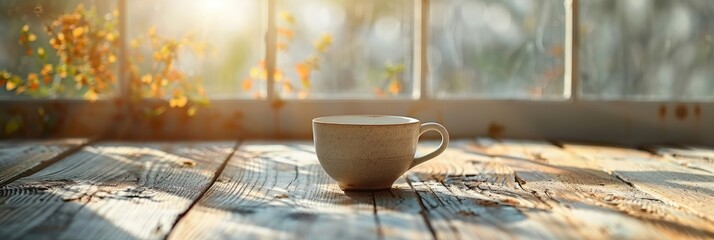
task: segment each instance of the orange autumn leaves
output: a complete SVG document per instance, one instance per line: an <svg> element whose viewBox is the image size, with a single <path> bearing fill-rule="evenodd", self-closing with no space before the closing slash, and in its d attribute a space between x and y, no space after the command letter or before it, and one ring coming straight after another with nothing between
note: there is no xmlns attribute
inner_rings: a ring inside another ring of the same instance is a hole
<svg viewBox="0 0 714 240"><path fill-rule="evenodd" d="M115 87L119 44L119 35L117 21L119 13L115 11L105 15L98 14L94 8L87 9L80 3L73 11L59 16L43 26L33 26L28 24L21 27L18 41L26 55L37 59L37 65L32 67L34 71L20 75L7 71L0 71L0 85L10 92L36 97L82 96L86 100L94 101L112 94ZM191 34L176 38L168 38L160 35L156 28L149 28L144 36L127 42L130 54L127 59L127 69L131 100L136 101L147 98L157 98L166 100L167 107L178 108L185 108L188 115L194 115L198 107L209 103L201 78L187 70L178 68L177 62L188 54L203 55L207 48L205 44L194 41ZM333 44L333 35L323 34L312 42L309 53L286 66L274 70L272 74L276 89L281 94L294 94L299 98L307 98L314 86L312 79ZM374 89L377 96L397 95L402 91L403 85L400 78L404 68L403 64L390 65L386 64L383 77ZM282 12L276 33L278 34L276 50L281 51L288 51L297 35L295 31L296 18L288 12ZM268 80L268 70L263 59L250 69L248 76L241 84L242 89L252 93L259 99L264 92L260 82ZM45 32L47 37L36 35L35 31L40 33ZM287 74L294 71L294 75Z"/></svg>
<svg viewBox="0 0 714 240"><path fill-rule="evenodd" d="M251 91L254 87L256 80L266 81L268 74L267 69L265 64L265 60L261 60L256 66L251 68L249 72L249 77L243 80L241 86L244 91ZM259 89L256 89L253 93L253 98L258 98L262 97Z"/></svg>
<svg viewBox="0 0 714 240"><path fill-rule="evenodd" d="M326 54L333 44L333 35L325 33L312 42L311 51L303 58L289 62L281 63L288 66L282 65L274 70L273 77L276 92L281 96L294 94L299 99L307 98L311 93L314 85L312 80L316 71L321 70L321 63L324 59ZM405 67L403 63L394 64L390 63L386 63L383 68L377 71L374 79L369 82L373 88L374 94L378 97L396 96L402 93L404 89L404 84L402 78ZM276 29L277 40L275 49L280 53L289 51L297 35L296 30L296 19L291 13L283 11L279 15L280 20ZM261 98L263 93L261 86L265 86L269 74L264 60L261 60L256 66L251 68L249 72L249 76L242 81L242 89L247 92L252 92L254 98ZM285 72L293 70L296 78L291 80Z"/></svg>
<svg viewBox="0 0 714 240"><path fill-rule="evenodd" d="M382 97L389 95L395 96L401 93L403 87L401 77L405 67L404 64L398 64L386 63L383 70L383 78L386 79L386 85L381 88L375 88L374 91L377 96Z"/></svg>
<svg viewBox="0 0 714 240"><path fill-rule="evenodd" d="M283 94L291 94L297 92L297 96L302 99L308 96L312 87L311 76L313 72L320 69L320 60L333 43L333 37L329 34L324 34L313 42L313 53L309 54L306 58L298 61L293 66L296 74L299 79L300 87L293 85L293 81L285 76L285 70L278 68L274 69L273 78L279 92ZM296 21L294 16L288 12L282 12L279 14L281 22L276 31L278 36L276 47L277 50L283 52L288 51L296 33L294 29ZM261 60L256 67L251 68L249 77L243 80L242 87L244 91L253 91L253 97L257 98L261 97L259 89L254 88L256 81L267 81L268 75L264 60Z"/></svg>
<svg viewBox="0 0 714 240"><path fill-rule="evenodd" d="M21 27L17 42L23 47L25 55L36 58L37 67L32 66L28 69L37 69L23 76L5 70L0 72L0 84L8 91L33 97L68 97L82 96L85 100L94 101L113 92L116 81L117 60L117 52L119 48L118 11L114 11L105 15L99 15L94 6L86 10L83 4L79 4L72 12L58 16L42 28L26 24ZM127 65L131 90L131 100L136 101L147 98L165 98L169 107L179 108L186 107L186 113L190 116L196 114L197 106L209 104L201 79L190 75L175 66L181 53L191 52L197 55L202 55L206 48L205 44L193 41L190 34L178 39L172 39L159 36L155 27L147 31L147 37L132 40L130 45L133 50L141 48L151 50L151 56L145 59L143 55L138 54L127 59ZM47 35L47 42L42 45L38 36L32 31L42 29Z"/></svg>
<svg viewBox="0 0 714 240"><path fill-rule="evenodd" d="M25 49L25 54L29 56L33 55L33 50L31 46L30 47L30 43L34 42L37 40L37 36L29 31L30 29L29 25L25 24L22 28L21 30L21 34L18 41L20 45L22 45Z"/></svg>
<svg viewBox="0 0 714 240"><path fill-rule="evenodd" d="M147 32L146 37L142 37L132 40L130 45L137 53L129 59L129 74L132 100L138 100L146 98L153 98L168 99L169 108L186 108L187 115L191 116L195 115L198 105L207 105L209 101L201 78L197 76L192 76L176 66L183 53L190 53L200 57L204 54L206 47L204 43L193 41L193 34L187 34L178 40L164 37L159 35L156 28L152 27ZM149 61L139 49L143 47L149 50Z"/></svg>
<svg viewBox="0 0 714 240"><path fill-rule="evenodd" d="M313 53L305 59L295 64L294 68L301 83L302 89L298 94L298 98L303 99L307 97L312 87L311 78L312 71L320 70L320 64L319 66L320 59L332 44L332 36L328 34L323 34L319 39L314 42L313 46L315 52ZM282 81L282 92L286 94L292 93L293 87L289 81ZM277 83L281 83L281 80L275 79Z"/></svg>
<svg viewBox="0 0 714 240"><path fill-rule="evenodd" d="M116 80L114 70L116 59L116 50L118 45L117 10L110 14L112 17L106 20L97 16L96 8L85 9L84 5L80 4L72 12L61 15L42 28L48 37L48 44L55 53L50 57L46 49L37 42L39 38L32 30L37 29L28 24L22 26L18 42L25 50L25 55L36 59L39 69L29 73L24 77L5 71L0 71L0 84L4 85L6 90L21 95L26 95L36 97L50 97L73 96L80 94L87 100L94 101L101 95L110 92ZM66 89L67 81L73 82L74 89Z"/></svg>

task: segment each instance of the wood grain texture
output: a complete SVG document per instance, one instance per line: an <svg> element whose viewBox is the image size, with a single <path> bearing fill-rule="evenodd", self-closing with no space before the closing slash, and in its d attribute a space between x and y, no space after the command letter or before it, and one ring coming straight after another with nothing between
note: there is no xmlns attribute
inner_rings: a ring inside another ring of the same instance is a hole
<svg viewBox="0 0 714 240"><path fill-rule="evenodd" d="M229 238L252 239L374 239L378 238L395 239L427 239L433 237L419 212L419 203L416 195L403 180L397 183L396 187L388 191L364 192L344 192L338 188L336 182L327 176L321 168L314 153L314 148L311 142L250 142L242 145L230 161L216 183L210 188L204 197L178 224L168 238L173 239L224 239Z"/></svg>
<svg viewBox="0 0 714 240"><path fill-rule="evenodd" d="M538 188L545 189L548 196L557 200L560 204L567 203L571 205L586 205L591 210L598 210L609 215L594 219L606 219L610 222L627 222L621 225L631 229L641 228L645 224L645 231L672 238L714 238L714 224L703 218L695 212L690 211L675 204L670 204L659 196L651 194L627 183L603 170L600 164L546 142L530 141L501 141L494 143L490 140L483 139L474 143L471 148L477 151L483 151L493 156L524 159L554 167L554 181L544 185L542 180L538 181L539 176L548 172L536 173L518 173L528 184L522 185L527 188ZM618 171L628 171L628 164L619 165ZM651 164L660 164L658 160L650 159ZM645 152L636 152L645 156L650 156ZM640 221L633 224L633 220ZM616 210L619 214L611 212Z"/></svg>
<svg viewBox="0 0 714 240"><path fill-rule="evenodd" d="M662 155L666 155L678 157L698 159L709 160L714 160L714 149L706 147L698 146L654 146L645 148L655 153Z"/></svg>
<svg viewBox="0 0 714 240"><path fill-rule="evenodd" d="M683 146L679 147L665 146L646 147L647 150L659 155L663 160L670 161L688 168L700 170L714 175L714 149L694 146Z"/></svg>
<svg viewBox="0 0 714 240"><path fill-rule="evenodd" d="M111 143L92 144L32 175L18 179L0 188L0 239L230 239L574 239L714 239L713 211L707 208L714 200L714 175L707 171L687 166L683 160L706 164L709 159L701 148L688 147L675 149L652 148L647 151L626 148L569 144L558 146L541 141L479 139L454 141L442 155L409 171L389 191L343 192L324 172L317 161L312 143L277 141L244 143L234 152L235 142ZM419 153L430 152L439 142L427 141L419 145ZM699 151L685 154L680 151Z"/></svg>
<svg viewBox="0 0 714 240"><path fill-rule="evenodd" d="M209 187L217 170L233 150L236 143L226 142L183 142L179 143L109 143L93 144L33 175L25 177L0 188L0 239L29 238L96 239L164 239L178 216L186 211L203 190Z"/></svg>
<svg viewBox="0 0 714 240"><path fill-rule="evenodd" d="M87 142L87 139L61 139L57 140L46 140L24 141L0 141L0 186L4 185L21 174L40 165L49 161L53 160L64 153L72 150Z"/></svg>
<svg viewBox="0 0 714 240"><path fill-rule="evenodd" d="M604 171L620 179L630 185L657 198L670 205L680 207L707 220L707 223L714 225L714 209L711 205L714 201L714 175L705 171L690 168L668 161L648 152L627 148L585 145L565 144L565 149L589 161Z"/></svg>
<svg viewBox="0 0 714 240"><path fill-rule="evenodd" d="M425 205L428 217L439 239L500 239L515 238L524 239L537 238L541 239L582 238L586 225L579 218L572 219L563 213L553 214L564 209L559 208L555 209L538 196L522 188L512 168L519 165L499 160L495 160L483 155L471 153L464 150L468 141L452 141L451 146L446 152L431 162L418 167L409 173L409 181L416 190ZM551 227L557 225L563 227Z"/></svg>
<svg viewBox="0 0 714 240"><path fill-rule="evenodd" d="M667 237L678 238L713 238L711 224L693 213L665 203L646 193L624 183L573 155L549 143L507 142L486 141L455 142L445 157L452 160L471 159L471 163L462 165L473 170L460 170L456 172L477 172L473 174L447 174L440 176L432 172L428 175L413 174L410 179L429 209L432 224L440 238L498 238L498 236L512 238L554 238L558 239L585 238L642 238L647 239Z"/></svg>
<svg viewBox="0 0 714 240"><path fill-rule="evenodd" d="M422 208L420 204L420 200L414 189L410 186L405 178L400 178L395 183L391 189L384 191L377 191L373 192L374 196L375 212L380 229L380 236L384 239L402 239L406 240L431 239L435 237L432 232L426 218L422 215Z"/></svg>

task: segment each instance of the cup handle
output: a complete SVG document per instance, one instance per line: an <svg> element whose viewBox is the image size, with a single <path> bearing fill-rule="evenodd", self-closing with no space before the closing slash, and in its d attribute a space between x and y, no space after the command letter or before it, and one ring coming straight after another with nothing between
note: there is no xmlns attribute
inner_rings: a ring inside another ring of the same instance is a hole
<svg viewBox="0 0 714 240"><path fill-rule="evenodd" d="M427 123L421 124L420 128L420 132L419 137L423 134L428 131L437 131L441 136L441 143L439 147L434 151L425 155L420 157L416 157L410 167L410 169L435 157L445 151L448 146L449 142L449 136L448 132L444 126L438 123L429 122Z"/></svg>

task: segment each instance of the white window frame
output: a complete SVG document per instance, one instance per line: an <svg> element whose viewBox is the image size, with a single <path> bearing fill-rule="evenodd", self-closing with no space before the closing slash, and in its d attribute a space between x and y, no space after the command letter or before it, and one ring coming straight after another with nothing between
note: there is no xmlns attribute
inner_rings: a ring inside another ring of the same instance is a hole
<svg viewBox="0 0 714 240"><path fill-rule="evenodd" d="M79 100L0 100L0 109L16 108L33 110L38 106L62 106L67 119L74 120L84 119L84 131L72 131L72 124L51 137L84 136L111 138L213 139L218 138L312 138L311 120L317 116L352 114L374 114L411 116L424 121L436 121L445 125L453 138L466 138L482 136L568 141L593 141L635 145L669 143L714 145L714 114L714 102L598 100L581 99L578 88L578 35L578 0L564 0L566 12L566 50L563 100L483 99L437 99L430 96L427 61L429 0L414 0L414 67L415 87L414 99L337 100L317 99L280 99L275 92L272 76L275 69L276 53L275 0L268 0L263 10L267 11L266 64L268 72L267 97L259 100L241 99L214 99L209 107L188 120L182 117L183 111L175 109L153 119L141 119L128 113L133 109L161 104L159 100L145 100L139 103L128 102L128 81L123 71L119 71L120 93L117 99L102 100L92 103ZM119 0L120 32L126 33L126 0ZM126 59L126 51L123 46L120 51L120 59ZM127 42L125 34L121 34L122 46ZM120 69L125 69L124 61L120 61ZM25 134L26 137L37 137L37 134Z"/></svg>

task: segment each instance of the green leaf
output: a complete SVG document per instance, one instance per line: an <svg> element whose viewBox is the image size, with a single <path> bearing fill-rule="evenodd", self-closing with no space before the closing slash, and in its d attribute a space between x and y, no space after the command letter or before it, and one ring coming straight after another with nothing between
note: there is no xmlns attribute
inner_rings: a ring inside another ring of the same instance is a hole
<svg viewBox="0 0 714 240"><path fill-rule="evenodd" d="M18 131L22 127L23 123L23 119L21 115L14 115L5 125L5 135L10 135Z"/></svg>
<svg viewBox="0 0 714 240"><path fill-rule="evenodd" d="M151 108L151 107L143 109L144 116L148 118L153 118L161 115L168 109L164 106L158 106L160 107Z"/></svg>
<svg viewBox="0 0 714 240"><path fill-rule="evenodd" d="M192 117L196 115L198 108L197 106L192 106L188 108L186 114L188 115L186 116Z"/></svg>
<svg viewBox="0 0 714 240"><path fill-rule="evenodd" d="M155 109L154 110L154 116L159 116L163 114L165 111L166 113L166 107L162 106L160 107L159 107Z"/></svg>
<svg viewBox="0 0 714 240"><path fill-rule="evenodd" d="M199 105L200 106L209 106L210 104L210 100L207 98L198 98L200 99L195 99L193 100L195 104Z"/></svg>

